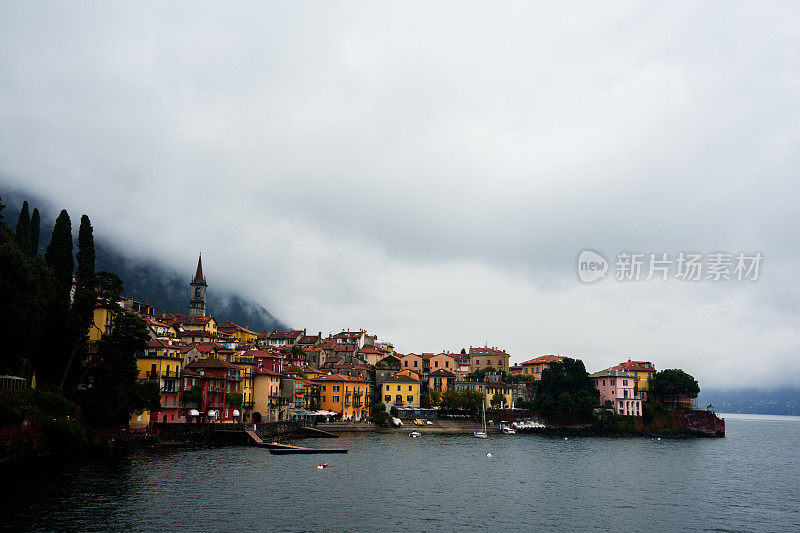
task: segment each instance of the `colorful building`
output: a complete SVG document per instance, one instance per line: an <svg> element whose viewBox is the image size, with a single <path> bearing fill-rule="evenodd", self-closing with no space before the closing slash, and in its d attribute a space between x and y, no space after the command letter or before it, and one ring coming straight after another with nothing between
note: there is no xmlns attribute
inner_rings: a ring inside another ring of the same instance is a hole
<svg viewBox="0 0 800 533"><path fill-rule="evenodd" d="M421 382L406 375L396 375L391 377L386 378L381 386L381 401L386 405L387 411L394 407L420 407L421 403Z"/></svg>
<svg viewBox="0 0 800 533"><path fill-rule="evenodd" d="M641 416L642 411L641 400L635 393L635 388L636 378L630 373L614 369L608 369L589 375L600 394L600 403L611 402L615 412L620 415Z"/></svg>
<svg viewBox="0 0 800 533"><path fill-rule="evenodd" d="M355 377L337 374L329 374L311 381L320 387L320 409L335 412L341 415L343 420L359 420L367 418L372 400L372 385L369 381Z"/></svg>
<svg viewBox="0 0 800 533"><path fill-rule="evenodd" d="M553 362L562 362L565 358L564 356L552 355L544 355L529 360L522 363L522 375L532 375L536 381L541 381L541 374L544 369L549 367Z"/></svg>
<svg viewBox="0 0 800 533"><path fill-rule="evenodd" d="M251 417L253 423L269 422L287 419L288 411L289 400L281 395L280 388L281 374L272 370L254 369L253 376L253 411Z"/></svg>
<svg viewBox="0 0 800 533"><path fill-rule="evenodd" d="M633 375L636 381L635 395L643 401L647 401L650 382L655 374L656 370L653 364L648 361L631 361L629 358L628 361L616 365L611 369L627 372Z"/></svg>
<svg viewBox="0 0 800 533"><path fill-rule="evenodd" d="M496 347L474 347L470 346L469 352L470 362L470 373L485 368L490 367L496 370L509 371L509 364L510 356L505 350L501 350Z"/></svg>
<svg viewBox="0 0 800 533"><path fill-rule="evenodd" d="M455 388L455 383L457 378L456 374L448 370L442 369L437 369L430 373L428 377L428 389L442 392L446 390Z"/></svg>
<svg viewBox="0 0 800 533"><path fill-rule="evenodd" d="M180 420L182 413L182 406L180 400L180 381L183 359L180 348L169 341L153 339L148 342L145 352L137 357L138 379L157 382L159 387L162 409L158 412L150 413L146 411L141 415L133 415L137 419L131 423L144 423L152 421L168 422Z"/></svg>
<svg viewBox="0 0 800 533"><path fill-rule="evenodd" d="M182 383L182 395L186 420L202 422L230 422L241 419L241 414L238 407L229 404L227 395L231 393L241 393L242 388L241 381L240 368L226 361L212 358L195 360L185 366L181 377ZM195 396L195 391L199 391L199 395Z"/></svg>

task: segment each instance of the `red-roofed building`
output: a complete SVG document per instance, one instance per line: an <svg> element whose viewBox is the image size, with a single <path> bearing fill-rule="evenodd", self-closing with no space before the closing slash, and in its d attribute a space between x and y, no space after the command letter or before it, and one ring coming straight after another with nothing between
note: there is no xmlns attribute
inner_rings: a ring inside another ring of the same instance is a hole
<svg viewBox="0 0 800 533"><path fill-rule="evenodd" d="M544 355L529 360L522 363L522 375L530 375L534 376L534 380L539 381L541 380L541 372L555 362L562 362L565 358L564 356L552 355Z"/></svg>
<svg viewBox="0 0 800 533"><path fill-rule="evenodd" d="M368 380L340 374L329 374L312 380L314 384L320 387L320 409L339 413L343 420L360 420L369 417L369 410L372 400L372 383Z"/></svg>
<svg viewBox="0 0 800 533"><path fill-rule="evenodd" d="M184 406L184 414L188 420L204 422L232 422L240 419L241 412L237 409L227 403L227 393L241 393L241 370L236 366L220 359L208 358L194 361L185 366L181 377ZM200 387L200 402L193 401L192 392L194 387Z"/></svg>
<svg viewBox="0 0 800 533"><path fill-rule="evenodd" d="M254 372L263 371L268 371L280 373L283 372L285 359L284 355L273 349L268 349L264 350L251 350L245 354L253 357Z"/></svg>
<svg viewBox="0 0 800 533"><path fill-rule="evenodd" d="M290 347L296 344L299 339L305 335L305 330L293 330L284 332L280 332L275 329L272 333L267 336L267 343L269 346L280 347Z"/></svg>
<svg viewBox="0 0 800 533"><path fill-rule="evenodd" d="M610 368L609 370L623 371L633 375L636 381L634 393L643 400L641 401L647 401L647 394L648 396L650 382L657 371L653 364L648 361L633 361L629 359L626 361Z"/></svg>

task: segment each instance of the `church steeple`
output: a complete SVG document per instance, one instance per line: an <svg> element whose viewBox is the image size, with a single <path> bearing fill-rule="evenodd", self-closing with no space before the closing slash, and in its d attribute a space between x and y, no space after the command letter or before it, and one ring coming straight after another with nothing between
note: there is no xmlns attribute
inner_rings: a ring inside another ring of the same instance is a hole
<svg viewBox="0 0 800 533"><path fill-rule="evenodd" d="M195 276L192 279L190 283L190 311L189 315L192 317L202 317L206 316L206 292L207 284L202 269L202 256L200 255Z"/></svg>
<svg viewBox="0 0 800 533"><path fill-rule="evenodd" d="M203 280L202 263L202 255L200 254L198 261L197 269L194 280Z"/></svg>

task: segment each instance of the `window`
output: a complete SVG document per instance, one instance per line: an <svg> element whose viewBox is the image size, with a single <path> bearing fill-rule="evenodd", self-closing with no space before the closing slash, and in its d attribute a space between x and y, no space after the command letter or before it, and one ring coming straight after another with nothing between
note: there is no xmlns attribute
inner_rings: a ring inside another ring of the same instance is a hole
<svg viewBox="0 0 800 533"><path fill-rule="evenodd" d="M418 360L417 362L415 359L413 367L414 365L415 369L418 365Z"/></svg>
<svg viewBox="0 0 800 533"><path fill-rule="evenodd" d="M408 361L404 361L404 366L407 367L408 367Z"/></svg>
<svg viewBox="0 0 800 533"><path fill-rule="evenodd" d="M445 363L445 368L449 368L449 361L446 360Z"/></svg>
<svg viewBox="0 0 800 533"><path fill-rule="evenodd" d="M333 396L332 400L334 403L338 403L340 400L339 401L339 396Z"/></svg>
<svg viewBox="0 0 800 533"><path fill-rule="evenodd" d="M390 390L390 386L388 384L384 386L386 391L388 392Z"/></svg>
<svg viewBox="0 0 800 533"><path fill-rule="evenodd" d="M412 391L412 387L410 384L408 387L409 392L410 391Z"/></svg>
<svg viewBox="0 0 800 533"><path fill-rule="evenodd" d="M437 367L438 369L439 363L438 365L438 361L433 362L435 363L435 367Z"/></svg>
<svg viewBox="0 0 800 533"><path fill-rule="evenodd" d="M476 359L475 362L476 365L479 365L480 363L480 361Z"/></svg>
<svg viewBox="0 0 800 533"><path fill-rule="evenodd" d="M326 387L324 384L321 388L322 391L326 391Z"/></svg>
<svg viewBox="0 0 800 533"><path fill-rule="evenodd" d="M413 401L413 397L412 395L408 395L407 397L407 401L408 403L412 403Z"/></svg>
<svg viewBox="0 0 800 533"><path fill-rule="evenodd" d="M386 403L390 403L391 401L391 396L389 395L385 395L384 398L384 402Z"/></svg>
<svg viewBox="0 0 800 533"><path fill-rule="evenodd" d="M623 386L627 386L627 380L623 380Z"/></svg>
<svg viewBox="0 0 800 533"><path fill-rule="evenodd" d="M397 385L397 391L400 391L401 390L401 386L399 385Z"/></svg>
<svg viewBox="0 0 800 533"><path fill-rule="evenodd" d="M396 398L395 403L400 404L402 404L402 395L396 395Z"/></svg>
<svg viewBox="0 0 800 533"><path fill-rule="evenodd" d="M320 399L321 403L326 401L326 397L324 395L320 397Z"/></svg>
<svg viewBox="0 0 800 533"><path fill-rule="evenodd" d="M333 392L339 392L340 387L338 386L333 386Z"/></svg>

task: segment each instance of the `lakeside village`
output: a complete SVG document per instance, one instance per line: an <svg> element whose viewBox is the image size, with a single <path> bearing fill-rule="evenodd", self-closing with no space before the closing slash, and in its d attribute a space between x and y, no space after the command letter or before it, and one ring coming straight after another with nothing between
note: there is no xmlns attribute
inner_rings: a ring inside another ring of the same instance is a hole
<svg viewBox="0 0 800 533"><path fill-rule="evenodd" d="M385 428L402 424L475 423L485 410L491 420L534 420L537 427L602 427L617 431L692 430L705 435L724 436L724 422L709 412L692 409L699 390L696 380L681 370L658 371L653 362L624 359L589 375L581 361L560 355L537 355L511 365L511 355L499 347L471 346L458 352L400 353L392 344L360 328L326 335L305 330L257 331L206 314L207 282L200 257L189 287L188 315L158 311L148 304L122 296L122 279L110 272L94 272L93 237L88 217L82 216L78 240L77 273L73 274L71 225L65 210L60 213L44 258L38 256L38 214L35 210L35 244L26 202L14 233L0 220L0 250L11 249L11 259L32 271L29 277L10 278L9 297L0 317L18 325L20 352L4 358L4 367L18 372L0 377L0 438L7 457L18 449L72 442L76 449L118 432L153 434L178 425L252 427L258 424L299 421L305 426L340 425ZM37 268L42 278L53 277L43 284L35 284ZM686 413L712 415L697 421Z"/></svg>

